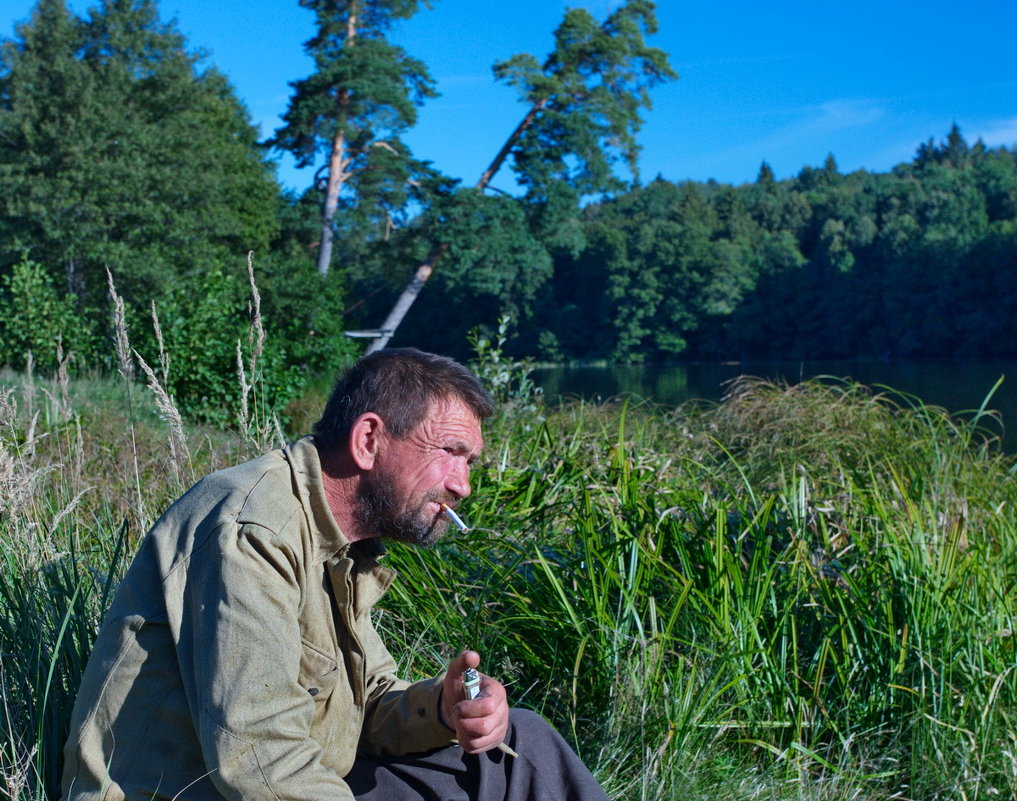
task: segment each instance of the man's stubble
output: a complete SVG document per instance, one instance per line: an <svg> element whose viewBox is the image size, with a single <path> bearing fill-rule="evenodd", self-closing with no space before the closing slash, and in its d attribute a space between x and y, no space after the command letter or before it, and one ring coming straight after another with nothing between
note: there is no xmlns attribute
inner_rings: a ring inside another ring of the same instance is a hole
<svg viewBox="0 0 1017 801"><path fill-rule="evenodd" d="M425 547L433 546L444 534L448 526L448 522L443 515L436 517L429 516L425 510L430 503L454 505L454 499L437 490L425 494L419 502L410 507L404 507L391 475L383 470L367 474L356 496L354 512L362 529L383 538Z"/></svg>

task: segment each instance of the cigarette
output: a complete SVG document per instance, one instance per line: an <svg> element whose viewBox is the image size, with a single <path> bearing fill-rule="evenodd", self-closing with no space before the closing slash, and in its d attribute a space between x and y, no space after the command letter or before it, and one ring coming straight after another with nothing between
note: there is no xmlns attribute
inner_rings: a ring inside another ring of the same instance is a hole
<svg viewBox="0 0 1017 801"><path fill-rule="evenodd" d="M442 503L441 508L450 519L455 526L459 529L461 533L467 533L470 529L451 507L446 504Z"/></svg>

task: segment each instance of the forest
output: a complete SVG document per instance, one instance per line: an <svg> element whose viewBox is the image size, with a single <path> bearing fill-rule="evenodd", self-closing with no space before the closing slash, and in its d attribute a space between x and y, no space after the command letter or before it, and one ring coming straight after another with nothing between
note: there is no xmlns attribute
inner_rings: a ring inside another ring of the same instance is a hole
<svg viewBox="0 0 1017 801"><path fill-rule="evenodd" d="M437 90L425 64L386 40L390 25L415 13L419 2L375 2L351 29L350 4L299 0L317 18L317 35L305 44L317 71L296 81L283 127L261 142L232 86L161 16L154 0L103 0L80 19L60 0L43 0L0 50L0 362L22 370L28 354L42 372L111 368L110 292L123 299L138 352L151 364L166 360L168 389L191 417L217 420L250 318L249 282L256 279L270 350L264 361L271 396L280 407L363 346L343 333L360 329L394 330L392 341L463 356L472 332L491 334L498 318L512 318L509 354L552 362L603 360L622 363L749 359L1010 357L1017 353L1017 150L969 143L955 125L942 139L916 143L915 157L886 173L840 172L834 155L781 181L764 161L753 184L639 179L637 135L655 84L677 78L664 53L646 43L657 26L652 2L628 0L600 24L583 10L569 10L555 34L556 49L542 61L526 53L493 65L494 76L519 90L521 121L475 186L459 185L401 142L422 104ZM280 188L270 156L283 152L317 169L315 184L299 195ZM512 171L519 192L494 191L489 180L503 167Z"/></svg>

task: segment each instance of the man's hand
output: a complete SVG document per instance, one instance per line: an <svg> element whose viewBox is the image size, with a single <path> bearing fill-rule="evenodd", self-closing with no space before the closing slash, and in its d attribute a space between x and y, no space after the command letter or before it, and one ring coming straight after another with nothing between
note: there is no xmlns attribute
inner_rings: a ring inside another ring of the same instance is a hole
<svg viewBox="0 0 1017 801"><path fill-rule="evenodd" d="M440 710L442 721L456 732L459 743L467 753L481 753L497 746L504 741L508 729L509 713L505 689L499 682L481 673L480 693L474 700L466 700L462 690L461 673L469 667L478 668L480 663L480 656L476 651L466 650L452 660L444 680Z"/></svg>

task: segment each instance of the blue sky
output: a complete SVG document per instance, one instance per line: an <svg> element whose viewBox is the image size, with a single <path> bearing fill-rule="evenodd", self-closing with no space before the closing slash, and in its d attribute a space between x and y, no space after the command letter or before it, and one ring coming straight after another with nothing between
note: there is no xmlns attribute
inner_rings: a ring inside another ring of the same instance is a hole
<svg viewBox="0 0 1017 801"><path fill-rule="evenodd" d="M796 174L803 165L820 165L831 152L844 172L860 168L882 172L912 157L917 146L930 137L941 141L955 121L970 142L980 137L989 145L1017 146L1017 3L1012 0L970 0L965 5L941 0L858 1L841 3L725 0L700 3L658 0L660 31L650 42L668 52L681 80L657 88L641 134L641 177L751 182L766 159L780 178ZM511 89L492 81L490 64L525 50L541 60L551 47L552 34L567 4L585 7L600 19L619 3L614 0L512 0L437 0L432 8L399 25L393 37L413 55L427 63L442 95L421 109L420 124L406 138L416 155L470 184L475 181L524 112ZM174 18L192 48L200 48L228 76L265 136L276 129L290 93L288 82L306 76L312 67L301 46L312 33L313 16L292 0L160 0L163 19ZM15 22L30 16L31 0L5 0L0 10L0 35L12 36ZM311 180L311 170L297 171L283 161L279 175L285 185L302 190ZM70 0L78 13L92 4L84 0ZM495 184L512 189L507 172Z"/></svg>

